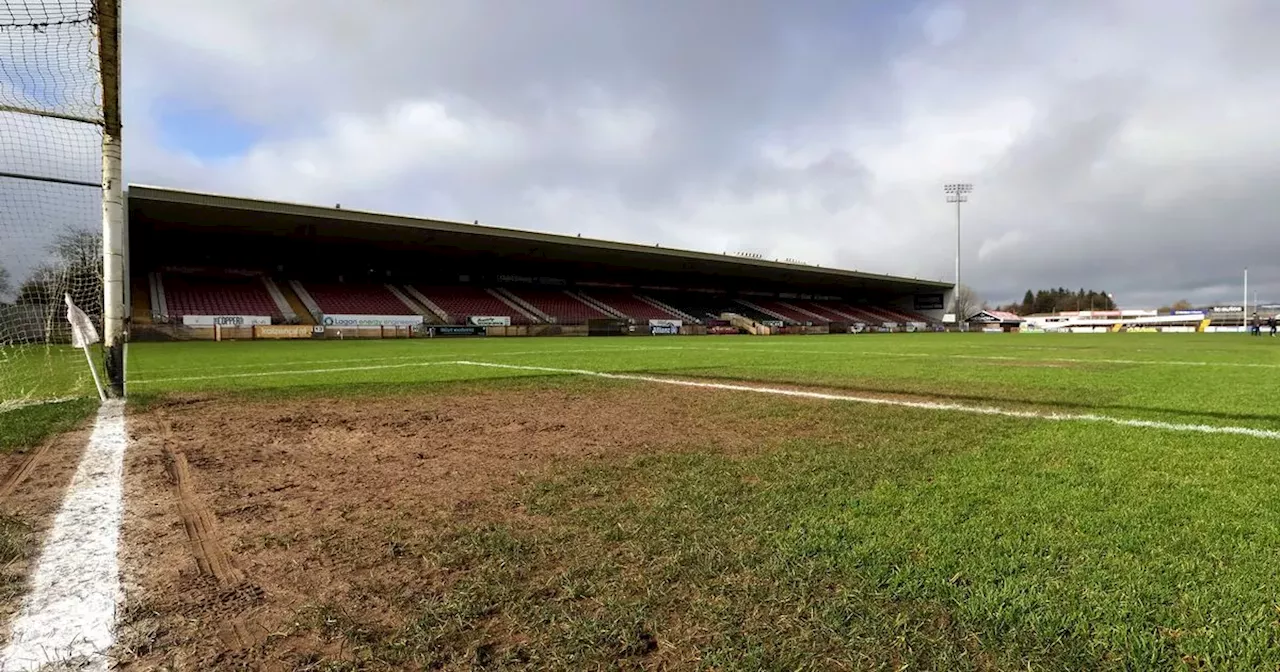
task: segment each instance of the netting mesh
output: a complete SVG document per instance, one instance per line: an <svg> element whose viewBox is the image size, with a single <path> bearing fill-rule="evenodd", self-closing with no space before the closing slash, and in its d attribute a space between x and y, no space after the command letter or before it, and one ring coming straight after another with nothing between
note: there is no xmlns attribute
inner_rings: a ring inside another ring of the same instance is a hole
<svg viewBox="0 0 1280 672"><path fill-rule="evenodd" d="M0 410L24 403L93 393L93 383L82 353L70 349L63 297L67 294L101 327L102 303L102 94L94 2L90 0L3 0L0 4Z"/></svg>

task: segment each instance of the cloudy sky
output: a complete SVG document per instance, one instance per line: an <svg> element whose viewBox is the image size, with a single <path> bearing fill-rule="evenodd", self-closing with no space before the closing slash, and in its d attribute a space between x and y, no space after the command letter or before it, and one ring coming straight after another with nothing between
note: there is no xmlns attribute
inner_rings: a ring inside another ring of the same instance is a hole
<svg viewBox="0 0 1280 672"><path fill-rule="evenodd" d="M1111 290L1123 306L1239 301L1242 267L1263 300L1280 300L1280 150L1280 2L1273 0L921 0L127 0L124 27L124 106L128 181L409 214L710 251L748 251L867 271L952 280L956 215L941 193L944 182L973 182L976 190L963 213L964 280L993 302L1017 298L1029 287L1085 286Z"/></svg>

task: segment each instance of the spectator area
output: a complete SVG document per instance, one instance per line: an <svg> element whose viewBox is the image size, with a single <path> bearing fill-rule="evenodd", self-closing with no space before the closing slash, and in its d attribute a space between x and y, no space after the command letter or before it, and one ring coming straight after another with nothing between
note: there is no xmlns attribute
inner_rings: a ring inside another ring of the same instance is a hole
<svg viewBox="0 0 1280 672"><path fill-rule="evenodd" d="M447 315L447 322L454 324L465 324L470 316L485 316L510 317L513 325L529 324L530 320L521 312L515 309L485 289L471 286L435 286L413 285L411 287L430 301Z"/></svg>
<svg viewBox="0 0 1280 672"><path fill-rule="evenodd" d="M322 313L334 315L414 315L419 313L394 294L384 285L375 284L319 283L303 283L304 288L314 301Z"/></svg>
<svg viewBox="0 0 1280 672"><path fill-rule="evenodd" d="M591 289L580 293L617 311L638 322L644 322L655 319L683 319L678 314L670 313L639 298L633 293L623 290Z"/></svg>
<svg viewBox="0 0 1280 672"><path fill-rule="evenodd" d="M571 295L563 290L526 288L511 288L511 293L551 318L558 324L584 324L589 319L613 318L614 317Z"/></svg>
<svg viewBox="0 0 1280 672"><path fill-rule="evenodd" d="M163 288L168 317L178 319L188 315L216 316L225 315L269 316L273 318L283 318L282 313L260 276L205 276L170 273L163 273L158 275Z"/></svg>

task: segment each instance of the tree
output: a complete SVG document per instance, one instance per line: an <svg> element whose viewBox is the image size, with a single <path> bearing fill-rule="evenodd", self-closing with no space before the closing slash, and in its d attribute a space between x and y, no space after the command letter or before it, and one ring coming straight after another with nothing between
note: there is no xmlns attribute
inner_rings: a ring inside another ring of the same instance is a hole
<svg viewBox="0 0 1280 672"><path fill-rule="evenodd" d="M58 234L48 249L56 258L56 262L36 267L18 289L16 304L50 304L62 302L64 294L70 294L74 302L89 314L101 313L103 294L103 281L101 272L102 256L102 240L100 231L69 229Z"/></svg>
<svg viewBox="0 0 1280 672"><path fill-rule="evenodd" d="M1184 299L1180 299L1172 304L1171 310L1189 310L1193 308L1193 306L1188 300Z"/></svg>
<svg viewBox="0 0 1280 672"><path fill-rule="evenodd" d="M1115 310L1116 306L1108 293L1094 290L1081 289L1073 291L1060 287L1055 289L1027 291L1021 304L1012 304L1013 312L1023 315L1083 310Z"/></svg>
<svg viewBox="0 0 1280 672"><path fill-rule="evenodd" d="M959 321L964 321L976 314L981 310L982 302L980 298L971 287L961 284L955 299L954 307Z"/></svg>
<svg viewBox="0 0 1280 672"><path fill-rule="evenodd" d="M3 300L2 297L8 296L12 288L11 286L10 275L7 269L0 267L0 300Z"/></svg>

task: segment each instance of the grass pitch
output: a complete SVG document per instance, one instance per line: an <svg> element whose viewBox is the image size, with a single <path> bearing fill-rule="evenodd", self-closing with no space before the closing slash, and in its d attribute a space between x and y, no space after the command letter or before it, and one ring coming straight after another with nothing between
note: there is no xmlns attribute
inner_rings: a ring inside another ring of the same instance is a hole
<svg viewBox="0 0 1280 672"><path fill-rule="evenodd" d="M208 668L269 663L313 669L667 667L681 669L1273 669L1280 665L1280 476L1280 405L1269 382L1280 372L1280 341L1231 335L921 335L138 344L131 347L129 371L135 418L164 420L190 460L191 477L225 530L226 549L267 597L257 609L292 624L285 634L240 637L238 647L180 623L217 623L224 611L184 612L184 603L145 595L128 615L127 653L143 664L195 659ZM547 367L826 392L866 398L1147 421L1138 427L787 397L551 373ZM303 560L339 573L341 588L299 589L306 577L280 569ZM142 448L129 470L162 480ZM502 369L450 364L462 360L544 368ZM126 524L125 540L145 544L149 531ZM1214 428L1261 430L1258 436L1214 433ZM425 472L443 454L456 461ZM314 499L286 494L305 485Z"/></svg>

